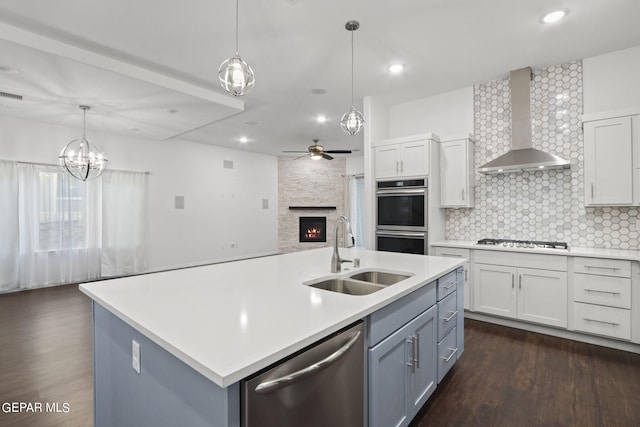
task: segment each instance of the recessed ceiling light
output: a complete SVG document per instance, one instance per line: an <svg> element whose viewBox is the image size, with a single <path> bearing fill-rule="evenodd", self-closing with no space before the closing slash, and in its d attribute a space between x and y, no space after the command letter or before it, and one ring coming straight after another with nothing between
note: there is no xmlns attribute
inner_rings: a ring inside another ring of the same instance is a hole
<svg viewBox="0 0 640 427"><path fill-rule="evenodd" d="M318 115L316 118L317 122L320 123L325 123L327 121L327 117L323 115Z"/></svg>
<svg viewBox="0 0 640 427"><path fill-rule="evenodd" d="M569 10L563 9L560 10L553 11L551 12L546 14L541 18L541 22L547 24L556 22L560 20L566 16Z"/></svg>
<svg viewBox="0 0 640 427"><path fill-rule="evenodd" d="M324 89L321 88L311 89L311 93L315 95L322 95L327 93L328 92Z"/></svg>
<svg viewBox="0 0 640 427"><path fill-rule="evenodd" d="M239 141L242 143L246 143L248 142L248 138L245 136L243 136L239 138Z"/></svg>
<svg viewBox="0 0 640 427"><path fill-rule="evenodd" d="M388 68L389 72L396 74L402 72L404 69L404 64L391 64Z"/></svg>
<svg viewBox="0 0 640 427"><path fill-rule="evenodd" d="M169 109L166 111L172 114L178 113L180 111L176 109Z"/></svg>

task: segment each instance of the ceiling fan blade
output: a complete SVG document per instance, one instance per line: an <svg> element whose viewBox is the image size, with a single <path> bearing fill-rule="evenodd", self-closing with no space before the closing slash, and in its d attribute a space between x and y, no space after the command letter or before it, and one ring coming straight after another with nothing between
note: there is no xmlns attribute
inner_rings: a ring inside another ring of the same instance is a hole
<svg viewBox="0 0 640 427"><path fill-rule="evenodd" d="M321 152L321 154L324 159L331 160L333 159L333 157L323 152L322 154Z"/></svg>
<svg viewBox="0 0 640 427"><path fill-rule="evenodd" d="M284 150L281 152L286 153L308 153L308 150L303 150L305 151L299 150Z"/></svg>
<svg viewBox="0 0 640 427"><path fill-rule="evenodd" d="M324 150L325 153L342 154L351 154L352 152L352 150Z"/></svg>
<svg viewBox="0 0 640 427"><path fill-rule="evenodd" d="M310 156L307 152L307 154L305 154L301 156L294 158L294 160L297 160L305 157L309 157Z"/></svg>

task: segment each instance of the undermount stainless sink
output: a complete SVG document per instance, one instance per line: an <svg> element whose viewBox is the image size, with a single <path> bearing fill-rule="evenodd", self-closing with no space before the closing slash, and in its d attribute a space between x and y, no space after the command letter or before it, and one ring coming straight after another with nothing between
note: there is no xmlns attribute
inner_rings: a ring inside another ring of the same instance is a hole
<svg viewBox="0 0 640 427"><path fill-rule="evenodd" d="M352 274L347 277L329 278L315 282L305 283L307 285L316 288L344 294L355 295L367 295L375 292L397 283L412 276L412 274L389 272L374 270L369 270Z"/></svg>
<svg viewBox="0 0 640 427"><path fill-rule="evenodd" d="M392 273L380 271L373 270L371 271L366 271L362 272L349 276L350 279L373 283L380 285L387 286L392 285L410 277L410 275L398 273Z"/></svg>
<svg viewBox="0 0 640 427"><path fill-rule="evenodd" d="M350 295L365 295L370 294L384 288L383 286L371 283L367 283L346 279L333 278L310 284L309 286L317 288Z"/></svg>

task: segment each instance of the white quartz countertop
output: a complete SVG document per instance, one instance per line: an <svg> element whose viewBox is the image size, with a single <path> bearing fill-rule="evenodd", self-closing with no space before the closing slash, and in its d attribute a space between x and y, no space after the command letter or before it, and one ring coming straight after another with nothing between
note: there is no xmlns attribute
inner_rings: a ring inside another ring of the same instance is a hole
<svg viewBox="0 0 640 427"><path fill-rule="evenodd" d="M348 264L343 264L343 273L330 274L331 247L307 251L95 282L80 285L80 290L109 311L221 387L226 387L358 320L462 265L463 261L450 258L340 248L342 258L361 258L361 267L355 270ZM302 284L323 277L346 275L372 268L414 274L410 278L369 295L355 296L317 289Z"/></svg>
<svg viewBox="0 0 640 427"><path fill-rule="evenodd" d="M484 250L490 250L539 253L583 257L602 258L636 261L640 262L640 250L631 250L600 248L593 248L571 247L567 250L557 249L529 248L513 248L500 246L484 245L478 245L476 241L452 240L438 241L430 244L437 247L445 247Z"/></svg>

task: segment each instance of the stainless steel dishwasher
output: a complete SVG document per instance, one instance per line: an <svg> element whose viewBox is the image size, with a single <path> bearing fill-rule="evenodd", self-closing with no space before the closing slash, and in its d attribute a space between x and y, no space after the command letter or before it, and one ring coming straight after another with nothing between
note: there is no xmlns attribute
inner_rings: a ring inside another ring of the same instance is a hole
<svg viewBox="0 0 640 427"><path fill-rule="evenodd" d="M349 427L364 426L365 414L364 400L365 396L365 357L363 323L359 322L355 325L336 333L278 364L241 383L242 403L242 425L246 427L263 427L342 426Z"/></svg>

